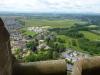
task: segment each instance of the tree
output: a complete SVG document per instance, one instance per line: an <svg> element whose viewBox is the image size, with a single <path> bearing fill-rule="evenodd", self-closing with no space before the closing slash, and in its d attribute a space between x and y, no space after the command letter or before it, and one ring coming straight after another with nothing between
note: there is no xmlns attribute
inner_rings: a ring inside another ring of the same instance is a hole
<svg viewBox="0 0 100 75"><path fill-rule="evenodd" d="M34 51L38 50L37 49L38 44L38 40L36 39L33 41L31 41L26 44L26 47L31 50Z"/></svg>
<svg viewBox="0 0 100 75"><path fill-rule="evenodd" d="M59 53L56 51L54 51L53 54L53 59L57 59L59 57Z"/></svg>

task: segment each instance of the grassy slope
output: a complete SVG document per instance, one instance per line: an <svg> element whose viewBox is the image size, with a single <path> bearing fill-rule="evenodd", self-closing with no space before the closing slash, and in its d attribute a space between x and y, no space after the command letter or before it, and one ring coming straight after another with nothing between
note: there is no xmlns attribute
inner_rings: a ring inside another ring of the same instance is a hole
<svg viewBox="0 0 100 75"><path fill-rule="evenodd" d="M76 50L80 50L79 44L77 39L72 38L64 35L58 35L57 37L65 40L66 43L65 43L67 47L68 48L72 48ZM72 40L75 40L77 46L73 46L72 44Z"/></svg>
<svg viewBox="0 0 100 75"><path fill-rule="evenodd" d="M80 31L80 33L83 33L85 37L86 38L92 41L100 40L100 35L98 35L88 31Z"/></svg>

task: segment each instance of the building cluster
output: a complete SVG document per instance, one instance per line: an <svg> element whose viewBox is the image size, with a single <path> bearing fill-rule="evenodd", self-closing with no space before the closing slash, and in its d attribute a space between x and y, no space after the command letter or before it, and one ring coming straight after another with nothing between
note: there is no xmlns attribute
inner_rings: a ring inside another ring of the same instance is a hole
<svg viewBox="0 0 100 75"><path fill-rule="evenodd" d="M50 27L48 26L44 26L42 27L29 27L27 28L30 32L31 31L38 33L44 32Z"/></svg>
<svg viewBox="0 0 100 75"><path fill-rule="evenodd" d="M22 48L20 49L25 48L25 44L26 40L19 31L19 30L22 26L21 25L16 19L16 17L3 17L3 19L5 26L10 34L10 38L12 51L13 51L18 48Z"/></svg>
<svg viewBox="0 0 100 75"><path fill-rule="evenodd" d="M64 51L62 54L63 57L72 63L73 63L82 58L86 58L91 56L90 55L85 53L80 52L71 50L72 49L67 49L65 53Z"/></svg>

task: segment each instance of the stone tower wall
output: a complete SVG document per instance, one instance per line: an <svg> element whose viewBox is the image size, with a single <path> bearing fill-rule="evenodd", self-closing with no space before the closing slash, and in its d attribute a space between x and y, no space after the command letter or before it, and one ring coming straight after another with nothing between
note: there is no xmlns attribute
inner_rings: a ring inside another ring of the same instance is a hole
<svg viewBox="0 0 100 75"><path fill-rule="evenodd" d="M12 65L11 55L10 48L11 50L10 45L9 34L5 27L4 28L4 24L2 20L1 19L0 17L0 75L11 75L12 71L11 66L12 68L11 63Z"/></svg>

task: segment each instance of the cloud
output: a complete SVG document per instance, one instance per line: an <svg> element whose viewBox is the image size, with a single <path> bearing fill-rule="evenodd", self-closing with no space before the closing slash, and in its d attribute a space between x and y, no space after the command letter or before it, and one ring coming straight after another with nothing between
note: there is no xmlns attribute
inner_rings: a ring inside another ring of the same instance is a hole
<svg viewBox="0 0 100 75"><path fill-rule="evenodd" d="M77 12L75 13L80 12L84 12L85 14L85 12L100 13L100 9L99 11L100 5L100 0L0 0L0 11L6 11L21 12Z"/></svg>

